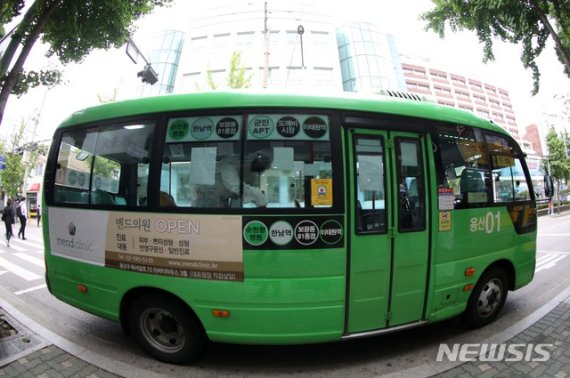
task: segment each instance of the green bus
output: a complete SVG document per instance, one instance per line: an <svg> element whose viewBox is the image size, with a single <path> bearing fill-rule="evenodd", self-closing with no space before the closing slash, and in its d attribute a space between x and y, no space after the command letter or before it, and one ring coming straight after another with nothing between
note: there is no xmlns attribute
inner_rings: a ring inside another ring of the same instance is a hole
<svg viewBox="0 0 570 378"><path fill-rule="evenodd" d="M537 221L535 199L524 154L513 138L497 125L460 110L426 102L414 96L321 96L235 92L212 92L137 99L101 105L74 113L56 129L48 158L43 199L46 279L50 292L60 300L98 316L120 322L150 355L168 363L183 363L196 358L206 342L262 344L297 344L325 342L393 332L460 315L474 328L493 322L503 307L509 290L516 290L532 281L535 267Z"/></svg>

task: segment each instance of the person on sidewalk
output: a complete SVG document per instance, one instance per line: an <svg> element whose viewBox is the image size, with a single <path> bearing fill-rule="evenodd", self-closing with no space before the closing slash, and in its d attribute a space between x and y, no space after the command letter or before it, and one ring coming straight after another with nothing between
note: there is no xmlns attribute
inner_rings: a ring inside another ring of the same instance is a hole
<svg viewBox="0 0 570 378"><path fill-rule="evenodd" d="M15 211L12 205L12 200L8 198L7 204L3 210L2 219L5 225L6 233L6 243L8 248L10 245L10 240L13 235L12 226L15 222Z"/></svg>
<svg viewBox="0 0 570 378"><path fill-rule="evenodd" d="M26 197L21 197L19 206L17 210L17 214L20 221L20 228L18 232L18 237L24 240L26 240L25 235L25 231L27 219L27 214Z"/></svg>
<svg viewBox="0 0 570 378"><path fill-rule="evenodd" d="M40 227L41 215L41 211L40 206L38 203L36 211L37 225L38 229Z"/></svg>

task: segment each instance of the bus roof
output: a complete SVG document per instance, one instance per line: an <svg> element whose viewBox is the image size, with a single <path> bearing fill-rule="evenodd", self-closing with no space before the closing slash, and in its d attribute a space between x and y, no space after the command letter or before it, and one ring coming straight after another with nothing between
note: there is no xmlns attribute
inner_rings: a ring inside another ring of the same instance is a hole
<svg viewBox="0 0 570 378"><path fill-rule="evenodd" d="M60 124L59 128L73 125L108 119L164 112L172 112L188 110L223 109L256 107L291 108L297 109L308 108L333 109L397 115L428 119L479 127L505 134L508 133L497 125L466 111L425 101L408 100L384 95L365 95L350 93L332 95L262 92L236 91L220 92L216 91L148 97L121 101L104 104L84 109L74 113Z"/></svg>

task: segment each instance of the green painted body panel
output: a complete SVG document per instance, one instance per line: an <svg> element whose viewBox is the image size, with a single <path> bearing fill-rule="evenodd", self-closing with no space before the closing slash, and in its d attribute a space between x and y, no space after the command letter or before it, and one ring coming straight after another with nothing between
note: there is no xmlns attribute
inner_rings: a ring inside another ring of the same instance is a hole
<svg viewBox="0 0 570 378"><path fill-rule="evenodd" d="M436 321L454 316L464 311L470 292L463 289L466 284L474 284L489 265L500 262L512 267L514 274L513 290L532 281L535 263L536 231L520 235L515 230L506 207L497 206L478 209L452 210L452 231L439 231L437 187L435 183L433 155L423 148L427 211L425 231L399 233L392 217L388 221L394 237L389 234L357 235L351 200L347 194L354 186L354 176L351 171L353 153L350 139L341 134L345 186L344 221L344 248L277 250L243 250L244 282L228 282L160 276L112 269L58 257L50 254L48 205L42 205L48 286L52 294L67 303L102 317L119 321L122 297L131 290L146 287L164 290L180 298L194 311L213 341L268 344L309 343L337 340L348 334L382 329L421 320ZM62 124L60 128L131 115L206 109L235 109L269 107L313 108L334 110L392 114L475 126L505 134L502 129L469 113L433 104L391 98L351 96L326 97L320 96L229 93L204 93L140 99L102 105L75 113ZM481 217L495 221L493 229L470 231L472 219ZM397 184L390 180L387 201L392 210L397 208ZM392 132L390 137L400 136L420 138L423 146L432 144L428 135ZM212 316L213 309L229 310L230 318L220 318ZM386 131L364 130L362 132L387 138ZM75 289L78 284L88 285L89 291L84 294ZM465 277L465 268L476 268L475 276ZM396 170L393 152L390 159L391 170Z"/></svg>

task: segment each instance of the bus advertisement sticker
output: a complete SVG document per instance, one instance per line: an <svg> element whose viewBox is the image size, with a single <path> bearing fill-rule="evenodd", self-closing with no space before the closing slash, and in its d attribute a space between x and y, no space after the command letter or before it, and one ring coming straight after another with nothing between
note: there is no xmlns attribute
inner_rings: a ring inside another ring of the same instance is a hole
<svg viewBox="0 0 570 378"><path fill-rule="evenodd" d="M451 211L446 210L448 211L440 211L439 214L439 231L451 231L452 227L451 218Z"/></svg>
<svg viewBox="0 0 570 378"><path fill-rule="evenodd" d="M191 132L193 138L199 141L203 141L208 139L212 135L214 128L214 124L212 120L208 118L199 118L192 123Z"/></svg>
<svg viewBox="0 0 570 378"><path fill-rule="evenodd" d="M273 133L274 129L274 122L269 116L261 115L263 116L258 116L252 119L249 124L249 134L255 139L265 139L269 137Z"/></svg>
<svg viewBox="0 0 570 378"><path fill-rule="evenodd" d="M109 212L106 243L103 250L105 266L121 270L182 278L193 278L213 280L243 281L243 247L234 241L241 237L241 217L210 215L153 214L149 213Z"/></svg>
<svg viewBox="0 0 570 378"><path fill-rule="evenodd" d="M343 220L343 216L317 216L309 219L305 216L288 216L280 217L276 220L274 217L263 217L243 216L243 223L244 249L252 250L261 249L316 249L339 248L343 246L343 228L342 224Z"/></svg>
<svg viewBox="0 0 570 378"><path fill-rule="evenodd" d="M293 229L291 225L287 222L283 221L277 221L270 226L269 233L269 237L273 243L279 246L284 246L290 243L293 238Z"/></svg>
<svg viewBox="0 0 570 378"><path fill-rule="evenodd" d="M244 228L243 233L244 238L247 243L253 246L260 246L264 244L268 238L269 233L266 225L260 221L254 220L255 221L248 222Z"/></svg>
<svg viewBox="0 0 570 378"><path fill-rule="evenodd" d="M323 242L329 245L333 245L338 243L342 239L343 233L343 228L341 224L337 221L333 220L330 220L323 223L320 228L320 237Z"/></svg>
<svg viewBox="0 0 570 378"><path fill-rule="evenodd" d="M319 229L317 225L312 221L308 220L304 220L299 222L295 228L295 238L298 243L302 245L307 246L314 244L318 240L319 236Z"/></svg>

